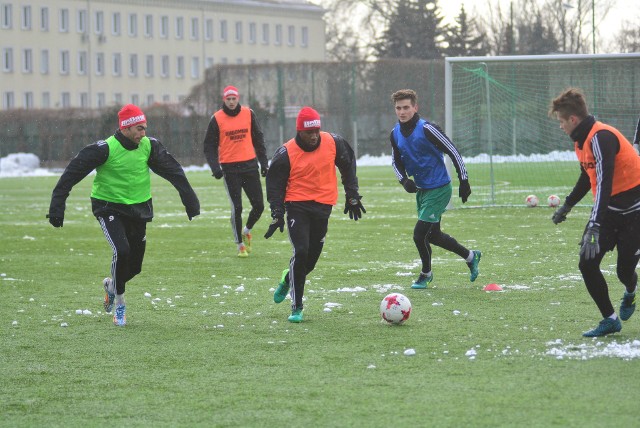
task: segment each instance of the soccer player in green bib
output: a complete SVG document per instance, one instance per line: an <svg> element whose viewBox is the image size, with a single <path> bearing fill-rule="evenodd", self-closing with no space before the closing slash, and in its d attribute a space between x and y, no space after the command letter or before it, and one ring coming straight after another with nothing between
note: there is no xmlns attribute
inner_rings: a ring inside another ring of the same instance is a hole
<svg viewBox="0 0 640 428"><path fill-rule="evenodd" d="M451 198L452 192L451 180L444 161L445 152L451 159L459 179L459 195L464 204L471 193L467 172L461 156L452 142L438 126L421 118L418 113L417 95L412 89L404 89L393 93L392 97L398 122L391 132L390 139L392 150L392 165L397 178L407 192L416 194L418 220L413 231L413 239L419 253L422 264L422 271L410 288L417 289L426 289L434 277L431 267L432 244L454 253L465 259L470 271L470 282L475 281L479 273L480 251L467 249L451 236L441 231L441 218Z"/></svg>
<svg viewBox="0 0 640 428"><path fill-rule="evenodd" d="M63 227L66 202L72 188L94 170L96 171L91 194L92 209L112 250L111 275L102 281L105 292L104 308L107 313L111 313L115 303L114 324L118 326L126 326L125 284L141 271L146 245L146 224L153 219L150 170L167 180L178 190L189 220L200 214L199 201L180 164L156 138L146 136L147 123L145 115L140 108L132 104L127 104L118 112L119 128L111 137L86 146L70 161L54 189L47 218L54 227Z"/></svg>

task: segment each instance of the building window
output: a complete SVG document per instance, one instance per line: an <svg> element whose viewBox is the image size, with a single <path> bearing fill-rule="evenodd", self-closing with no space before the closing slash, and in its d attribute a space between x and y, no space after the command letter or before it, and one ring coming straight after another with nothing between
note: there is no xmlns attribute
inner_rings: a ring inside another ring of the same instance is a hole
<svg viewBox="0 0 640 428"><path fill-rule="evenodd" d="M63 92L61 95L61 107L64 108L68 108L71 106L70 99L71 99L70 94L69 92Z"/></svg>
<svg viewBox="0 0 640 428"><path fill-rule="evenodd" d="M2 65L3 72L13 72L13 49L11 48L3 48Z"/></svg>
<svg viewBox="0 0 640 428"><path fill-rule="evenodd" d="M249 38L248 42L251 44L255 44L256 42L257 34L256 36L257 30L256 23L253 23L253 22L249 24Z"/></svg>
<svg viewBox="0 0 640 428"><path fill-rule="evenodd" d="M104 32L104 12L102 11L96 11L95 16L95 33L101 36Z"/></svg>
<svg viewBox="0 0 640 428"><path fill-rule="evenodd" d="M131 103L135 105L139 105L139 96L136 94L132 94L131 99Z"/></svg>
<svg viewBox="0 0 640 428"><path fill-rule="evenodd" d="M146 105L148 106L152 106L154 103L154 95L152 94L148 94L146 100Z"/></svg>
<svg viewBox="0 0 640 428"><path fill-rule="evenodd" d="M49 30L49 11L48 7L42 7L40 10L40 30L46 32L50 31Z"/></svg>
<svg viewBox="0 0 640 428"><path fill-rule="evenodd" d="M214 28L214 26L213 19L207 19L205 20L204 29L204 34L205 40L209 41L213 40Z"/></svg>
<svg viewBox="0 0 640 428"><path fill-rule="evenodd" d="M105 93L101 92L99 93L97 93L97 106L98 108L102 108L105 107L106 103L106 98Z"/></svg>
<svg viewBox="0 0 640 428"><path fill-rule="evenodd" d="M114 53L112 57L113 68L112 69L112 74L115 76L121 76L122 70L122 57L120 53Z"/></svg>
<svg viewBox="0 0 640 428"><path fill-rule="evenodd" d="M130 54L129 59L129 68L128 72L129 76L134 77L138 76L138 55L136 54Z"/></svg>
<svg viewBox="0 0 640 428"><path fill-rule="evenodd" d="M268 45L270 41L269 32L270 34L270 26L268 23L264 23L262 26L262 43L266 45Z"/></svg>
<svg viewBox="0 0 640 428"><path fill-rule="evenodd" d="M85 51L79 51L78 54L78 73L79 75L83 75L87 74L87 52Z"/></svg>
<svg viewBox="0 0 640 428"><path fill-rule="evenodd" d="M104 70L105 66L104 61L104 53L97 53L96 56L95 74L99 76L100 76L104 75Z"/></svg>
<svg viewBox="0 0 640 428"><path fill-rule="evenodd" d="M14 93L12 92L4 92L3 95L3 109L8 110L8 109L12 109L15 107L14 98Z"/></svg>
<svg viewBox="0 0 640 428"><path fill-rule="evenodd" d="M240 43L238 42L242 42L243 38L243 24L241 21L237 21L235 24L235 42Z"/></svg>
<svg viewBox="0 0 640 428"><path fill-rule="evenodd" d="M192 18L191 21L191 40L198 40L199 38L199 19L197 18Z"/></svg>
<svg viewBox="0 0 640 428"><path fill-rule="evenodd" d="M48 74L49 72L49 50L45 49L43 49L42 51L41 49L40 64L40 70L41 74Z"/></svg>
<svg viewBox="0 0 640 428"><path fill-rule="evenodd" d="M77 32L83 34L87 32L87 11L85 10L78 10L77 21Z"/></svg>
<svg viewBox="0 0 640 428"><path fill-rule="evenodd" d="M11 29L12 27L12 5L10 4L3 4L2 7L2 28L5 29Z"/></svg>
<svg viewBox="0 0 640 428"><path fill-rule="evenodd" d="M46 108L44 109L50 108L50 93L48 92L43 92L42 95L42 108Z"/></svg>
<svg viewBox="0 0 640 428"><path fill-rule="evenodd" d="M227 21L225 20L221 20L220 23L220 41L226 42L227 40L227 34L228 30Z"/></svg>
<svg viewBox="0 0 640 428"><path fill-rule="evenodd" d="M138 36L137 35L137 14L129 14L128 25L128 32L129 36L134 37Z"/></svg>
<svg viewBox="0 0 640 428"><path fill-rule="evenodd" d="M144 33L145 37L153 37L153 15L145 15L144 20Z"/></svg>
<svg viewBox="0 0 640 428"><path fill-rule="evenodd" d="M295 44L295 27L291 25L289 26L288 27L288 46L294 46Z"/></svg>
<svg viewBox="0 0 640 428"><path fill-rule="evenodd" d="M282 26L281 24L277 24L275 27L275 37L274 44L277 45L281 45L282 43Z"/></svg>
<svg viewBox="0 0 640 428"><path fill-rule="evenodd" d="M89 98L88 93L84 92L81 92L79 96L80 102L80 107L84 108L88 108L89 106Z"/></svg>
<svg viewBox="0 0 640 428"><path fill-rule="evenodd" d="M169 55L162 55L161 60L161 77L168 77L170 73L169 66Z"/></svg>
<svg viewBox="0 0 640 428"><path fill-rule="evenodd" d="M191 77L194 79L199 79L200 77L200 70L199 57L192 57L191 68Z"/></svg>
<svg viewBox="0 0 640 428"><path fill-rule="evenodd" d="M29 73L29 74L33 72L33 58L32 49L25 49L23 50L23 54L22 69L23 73Z"/></svg>
<svg viewBox="0 0 640 428"><path fill-rule="evenodd" d="M169 103L170 101L170 95L166 94L164 95L163 95L162 99L164 103Z"/></svg>
<svg viewBox="0 0 640 428"><path fill-rule="evenodd" d="M121 17L120 12L114 12L112 16L112 34L118 37L121 33Z"/></svg>
<svg viewBox="0 0 640 428"><path fill-rule="evenodd" d="M146 55L145 58L145 76L149 77L153 77L154 73L154 59L153 55Z"/></svg>
<svg viewBox="0 0 640 428"><path fill-rule="evenodd" d="M161 16L160 19L160 37L163 38L168 38L169 34L169 17L167 16Z"/></svg>
<svg viewBox="0 0 640 428"><path fill-rule="evenodd" d="M177 58L176 71L176 77L179 78L183 78L184 76L184 57L182 56L178 56Z"/></svg>
<svg viewBox="0 0 640 428"><path fill-rule="evenodd" d="M65 75L69 74L70 70L70 54L68 50L64 50L60 52L60 73L64 75Z"/></svg>
<svg viewBox="0 0 640 428"><path fill-rule="evenodd" d="M61 9L59 15L59 31L61 32L65 32L65 33L69 31L69 10L67 9Z"/></svg>
<svg viewBox="0 0 640 428"><path fill-rule="evenodd" d="M184 18L182 17L177 17L176 20L176 39L183 39L184 37Z"/></svg>
<svg viewBox="0 0 640 428"><path fill-rule="evenodd" d="M207 69L213 66L214 64L214 58L212 57L207 57L205 61L205 68L207 68Z"/></svg>
<svg viewBox="0 0 640 428"><path fill-rule="evenodd" d="M25 92L24 95L24 108L27 109L33 109L34 107L34 99L33 92Z"/></svg>
<svg viewBox="0 0 640 428"><path fill-rule="evenodd" d="M301 46L304 47L308 47L309 43L309 38L308 27L304 26L301 29Z"/></svg>
<svg viewBox="0 0 640 428"><path fill-rule="evenodd" d="M123 97L121 93L114 93L114 104L118 105L122 105L122 103Z"/></svg>
<svg viewBox="0 0 640 428"><path fill-rule="evenodd" d="M22 7L22 11L21 28L24 30L31 30L32 26L32 21L31 6L27 5Z"/></svg>

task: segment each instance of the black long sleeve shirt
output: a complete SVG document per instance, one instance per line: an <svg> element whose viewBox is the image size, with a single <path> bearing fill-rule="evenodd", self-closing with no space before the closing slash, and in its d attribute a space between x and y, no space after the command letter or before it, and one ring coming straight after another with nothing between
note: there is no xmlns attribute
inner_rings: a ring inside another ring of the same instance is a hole
<svg viewBox="0 0 640 428"><path fill-rule="evenodd" d="M284 215L285 209L285 197L290 174L291 165L288 153L285 146L281 146L274 153L267 176L266 181L267 200L269 201L272 214ZM360 198L359 193L358 179L356 173L356 159L352 148L342 136L331 133L336 145L336 153L335 164L341 175L341 181L345 191L346 198ZM298 204L305 205L324 215L328 218L333 206L312 201L303 201L294 203ZM297 135L295 141L304 151L310 151L310 149L305 147L300 141Z"/></svg>
<svg viewBox="0 0 640 428"><path fill-rule="evenodd" d="M85 147L73 158L65 169L53 191L49 212L50 217L64 217L67 199L73 187L95 169L106 162L109 156L109 145L104 141L99 141ZM184 172L183 168L178 162L166 149L159 140L150 137L151 151L147 164L153 172L170 182L180 194L181 200L186 209L187 214L192 217L200 213L200 203ZM138 204L120 204L92 198L92 211L95 216L113 212L123 215L151 222L153 211L152 199ZM139 146L128 139L118 130L114 135L126 150L136 150Z"/></svg>
<svg viewBox="0 0 640 428"><path fill-rule="evenodd" d="M264 135L255 114L251 109L251 134L252 142L257 158L251 159L246 161L221 164L219 162L219 152L220 130L215 116L211 117L205 136L203 144L205 156L213 174L220 170L224 171L225 173L244 172L256 169L258 161L262 169L268 168L268 162L264 140ZM231 110L223 104L222 110L229 116L237 116L240 112L241 107L239 103L235 109Z"/></svg>

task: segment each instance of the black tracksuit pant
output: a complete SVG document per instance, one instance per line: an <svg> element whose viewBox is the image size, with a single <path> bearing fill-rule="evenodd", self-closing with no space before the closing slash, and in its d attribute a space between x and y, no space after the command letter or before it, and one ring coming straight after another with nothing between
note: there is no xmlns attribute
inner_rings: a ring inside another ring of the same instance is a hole
<svg viewBox="0 0 640 428"><path fill-rule="evenodd" d="M106 238L113 251L111 270L111 276L112 280L115 284L117 295L125 293L125 284L136 275L141 272L141 269L146 247L146 221L114 213L109 214L103 214L97 217Z"/></svg>
<svg viewBox="0 0 640 428"><path fill-rule="evenodd" d="M255 169L250 171L229 173L225 172L224 181L231 206L231 225L234 236L234 240L238 244L242 242L242 213L243 209L242 202L242 191L243 189L252 207L246 222L247 228L252 229L264 210L264 200L259 171Z"/></svg>

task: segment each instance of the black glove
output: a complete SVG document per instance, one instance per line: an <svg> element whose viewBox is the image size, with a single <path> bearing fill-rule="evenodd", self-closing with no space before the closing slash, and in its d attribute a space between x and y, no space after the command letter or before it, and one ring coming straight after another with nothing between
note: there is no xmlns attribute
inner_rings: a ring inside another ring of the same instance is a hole
<svg viewBox="0 0 640 428"><path fill-rule="evenodd" d="M262 177L266 177L268 172L268 167L264 166L262 166L260 170L261 174Z"/></svg>
<svg viewBox="0 0 640 428"><path fill-rule="evenodd" d="M356 221L362 217L362 213L366 213L365 209L360 201L361 197L355 197L347 198L345 204L344 214L349 213L349 218Z"/></svg>
<svg viewBox="0 0 640 428"><path fill-rule="evenodd" d="M401 183L403 186L406 192L411 193L415 193L417 192L417 188L414 181L408 178L405 178Z"/></svg>
<svg viewBox="0 0 640 428"><path fill-rule="evenodd" d="M193 218L201 214L199 209L195 210L191 210L187 209L187 214L189 221L192 221Z"/></svg>
<svg viewBox="0 0 640 428"><path fill-rule="evenodd" d="M580 255L583 256L587 260L594 259L600 251L599 240L599 231L600 227L597 225L592 225L587 228L583 237L580 251Z"/></svg>
<svg viewBox="0 0 640 428"><path fill-rule="evenodd" d="M469 184L468 180L461 180L459 186L459 196L462 200L463 205L467 201L472 192Z"/></svg>
<svg viewBox="0 0 640 428"><path fill-rule="evenodd" d="M50 216L52 215L48 214L45 217L49 219L49 223L53 226L57 228L59 227L63 227L63 225L64 217Z"/></svg>
<svg viewBox="0 0 640 428"><path fill-rule="evenodd" d="M223 172L220 168L211 174L217 179L221 179L223 176Z"/></svg>
<svg viewBox="0 0 640 428"><path fill-rule="evenodd" d="M281 233L283 232L284 226L284 219L282 214L272 214L272 221L267 231L264 235L265 239L269 239L275 232L279 227Z"/></svg>
<svg viewBox="0 0 640 428"><path fill-rule="evenodd" d="M554 224L558 224L566 220L567 213L568 214L571 210L573 208L565 203L556 210L552 216L552 220Z"/></svg>

